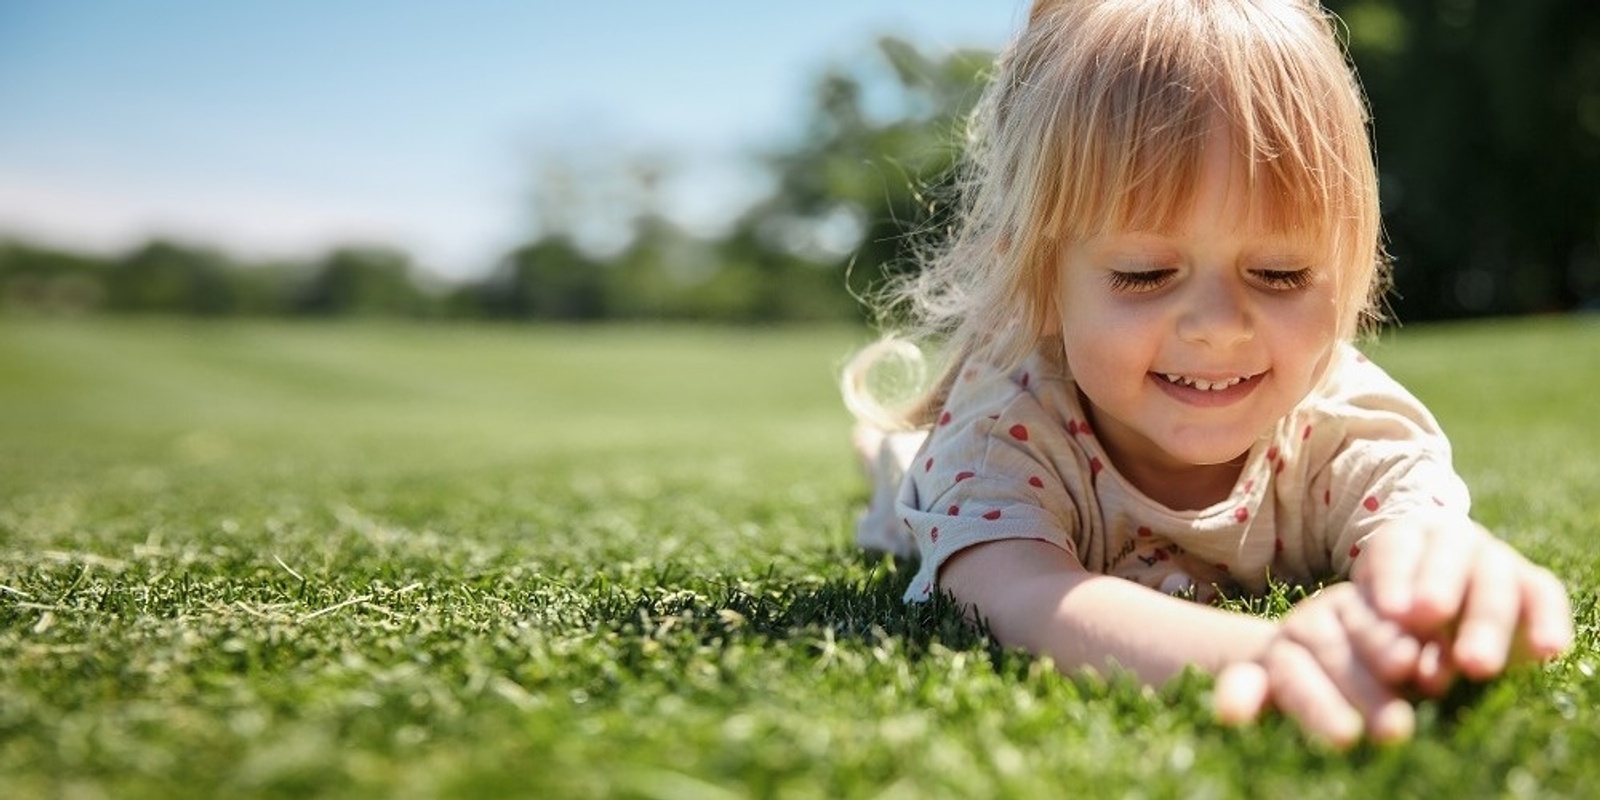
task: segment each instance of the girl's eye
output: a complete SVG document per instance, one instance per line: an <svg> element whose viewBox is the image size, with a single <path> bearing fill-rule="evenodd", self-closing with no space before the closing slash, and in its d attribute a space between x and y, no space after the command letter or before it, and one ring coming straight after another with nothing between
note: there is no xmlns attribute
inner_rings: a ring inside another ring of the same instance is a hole
<svg viewBox="0 0 1600 800"><path fill-rule="evenodd" d="M1112 271L1108 273L1108 281L1113 290L1125 292L1148 292L1161 287L1175 274L1177 270L1165 269L1140 271Z"/></svg>
<svg viewBox="0 0 1600 800"><path fill-rule="evenodd" d="M1293 270L1259 270L1254 273L1258 281L1270 289L1282 291L1292 291L1307 288L1312 282L1313 271L1309 268Z"/></svg>

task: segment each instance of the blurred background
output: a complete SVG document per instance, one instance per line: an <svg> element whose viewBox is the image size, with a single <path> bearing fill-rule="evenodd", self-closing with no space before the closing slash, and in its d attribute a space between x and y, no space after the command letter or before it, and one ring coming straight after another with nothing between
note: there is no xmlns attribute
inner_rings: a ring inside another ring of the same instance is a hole
<svg viewBox="0 0 1600 800"><path fill-rule="evenodd" d="M918 0L658 3L492 2L105 0L0 0L0 313L535 320L689 320L752 323L865 318L855 296L910 264L915 232L938 228L940 196L961 129L994 54L1026 18L1026 0ZM1373 108L1387 231L1396 265L1395 315L1403 322L1600 309L1600 9L1590 0L1342 0L1327 4L1340 15Z"/></svg>

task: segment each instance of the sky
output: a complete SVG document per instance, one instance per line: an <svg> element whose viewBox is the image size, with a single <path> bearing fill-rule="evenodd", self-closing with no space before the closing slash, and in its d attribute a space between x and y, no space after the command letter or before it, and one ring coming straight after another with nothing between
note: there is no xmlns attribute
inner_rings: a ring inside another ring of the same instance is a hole
<svg viewBox="0 0 1600 800"><path fill-rule="evenodd" d="M963 47L1001 48L1026 15L1026 0L611 0L461 0L447 3L410 0L0 0L0 235L71 249L115 254L159 234L251 258L310 257L338 244L381 243L405 248L426 269L445 276L471 277L535 230L533 188L540 166L567 161L604 164L643 154L670 160L675 176L663 190L670 210L688 225L712 230L762 191L750 157L796 138L813 81L827 65L866 55L879 35L900 35L935 53Z"/></svg>

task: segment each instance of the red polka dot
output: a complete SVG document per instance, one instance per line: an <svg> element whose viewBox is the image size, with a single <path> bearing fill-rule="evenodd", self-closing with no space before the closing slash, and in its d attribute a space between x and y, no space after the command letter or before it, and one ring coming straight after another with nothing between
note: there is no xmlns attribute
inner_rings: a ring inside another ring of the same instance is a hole
<svg viewBox="0 0 1600 800"><path fill-rule="evenodd" d="M934 463L934 459L930 457L926 461L924 465L925 472L931 471L933 467Z"/></svg>
<svg viewBox="0 0 1600 800"><path fill-rule="evenodd" d="M1274 471L1275 474L1281 474L1284 470L1286 466L1287 462L1285 461L1278 461Z"/></svg>
<svg viewBox="0 0 1600 800"><path fill-rule="evenodd" d="M1020 381L1020 385L1024 388L1029 387L1031 380L1031 375L1025 372L1021 376Z"/></svg>
<svg viewBox="0 0 1600 800"><path fill-rule="evenodd" d="M1002 516L1002 512L997 509L985 513L981 516L987 520L992 521L1000 519Z"/></svg>
<svg viewBox="0 0 1600 800"><path fill-rule="evenodd" d="M1162 549L1160 550L1156 550L1153 555L1157 560L1162 561L1170 560L1170 555L1166 550Z"/></svg>
<svg viewBox="0 0 1600 800"><path fill-rule="evenodd" d="M1029 478L1028 484L1036 488L1044 488L1044 482L1039 476L1033 476Z"/></svg>
<svg viewBox="0 0 1600 800"><path fill-rule="evenodd" d="M1087 436L1092 436L1093 432L1087 422L1080 424L1078 432L1082 435Z"/></svg>
<svg viewBox="0 0 1600 800"><path fill-rule="evenodd" d="M1141 526L1136 530L1136 535L1140 537L1149 537L1153 536L1153 530L1145 526Z"/></svg>
<svg viewBox="0 0 1600 800"><path fill-rule="evenodd" d="M1253 491L1255 486L1254 480L1249 480L1244 484L1243 490L1245 493L1249 493Z"/></svg>
<svg viewBox="0 0 1600 800"><path fill-rule="evenodd" d="M1379 507L1379 500L1374 496L1368 495L1363 501L1362 506L1369 512L1376 512Z"/></svg>
<svg viewBox="0 0 1600 800"><path fill-rule="evenodd" d="M1310 438L1312 434L1313 429L1313 425L1306 425L1302 432L1302 439L1305 440Z"/></svg>
<svg viewBox="0 0 1600 800"><path fill-rule="evenodd" d="M1241 506L1235 510L1234 515L1237 522L1244 523L1249 520L1250 514L1248 508Z"/></svg>
<svg viewBox="0 0 1600 800"><path fill-rule="evenodd" d="M969 479L975 476L975 473L968 471L963 471L956 474L954 481L959 482Z"/></svg>
<svg viewBox="0 0 1600 800"><path fill-rule="evenodd" d="M1278 447L1272 445L1267 452L1267 457L1269 461L1275 461L1279 458L1280 452Z"/></svg>
<svg viewBox="0 0 1600 800"><path fill-rule="evenodd" d="M937 543L939 538L939 528L936 526L931 528L930 533L930 538L932 542Z"/></svg>
<svg viewBox="0 0 1600 800"><path fill-rule="evenodd" d="M1331 490L1325 490L1324 495L1324 501L1325 505L1331 505Z"/></svg>
<svg viewBox="0 0 1600 800"><path fill-rule="evenodd" d="M1103 467L1101 461L1096 457L1091 457L1089 464L1092 477L1097 475L1102 471Z"/></svg>
<svg viewBox="0 0 1600 800"><path fill-rule="evenodd" d="M955 516L959 515L960 511L959 505L951 505L947 510L947 515L951 516Z"/></svg>
<svg viewBox="0 0 1600 800"><path fill-rule="evenodd" d="M1078 435L1078 424L1076 420L1069 420L1066 428L1069 435Z"/></svg>
<svg viewBox="0 0 1600 800"><path fill-rule="evenodd" d="M1361 549L1359 545L1352 545L1348 553L1349 557L1353 559L1359 556L1361 552Z"/></svg>
<svg viewBox="0 0 1600 800"><path fill-rule="evenodd" d="M1014 438L1020 441L1027 441L1029 437L1028 429L1023 424L1018 424L1012 426L1009 430L1009 434Z"/></svg>
<svg viewBox="0 0 1600 800"><path fill-rule="evenodd" d="M948 411L944 411L940 416L938 423L939 426L947 426L952 421L952 414Z"/></svg>

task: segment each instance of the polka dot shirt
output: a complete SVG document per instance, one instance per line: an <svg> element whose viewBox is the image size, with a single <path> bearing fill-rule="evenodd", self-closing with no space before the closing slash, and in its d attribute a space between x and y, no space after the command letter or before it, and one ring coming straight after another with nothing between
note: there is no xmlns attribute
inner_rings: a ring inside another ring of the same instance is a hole
<svg viewBox="0 0 1600 800"><path fill-rule="evenodd" d="M1360 554L1363 539L1389 520L1417 512L1468 514L1468 489L1452 469L1449 444L1426 407L1354 348L1344 347L1336 356L1325 379L1301 404L1253 446L1228 498L1204 510L1172 510L1148 498L1119 474L1100 445L1071 377L1038 355L1008 374L970 362L953 385L949 399L900 482L892 522L915 541L922 562L905 596L913 603L933 596L940 567L954 554L976 544L1005 539L1033 539L1049 542L1072 554L1090 571L1124 578L1170 593L1190 593L1205 600L1219 591L1262 593L1267 577L1299 583L1344 577Z"/></svg>

